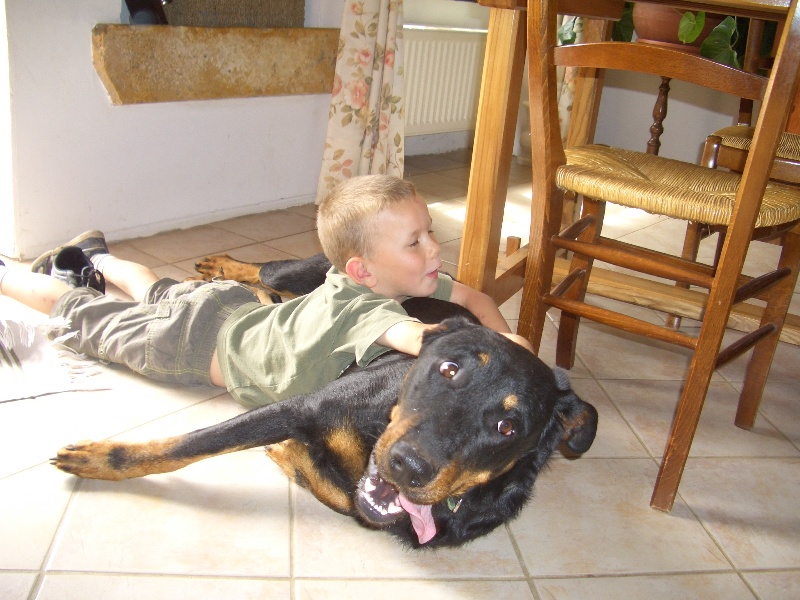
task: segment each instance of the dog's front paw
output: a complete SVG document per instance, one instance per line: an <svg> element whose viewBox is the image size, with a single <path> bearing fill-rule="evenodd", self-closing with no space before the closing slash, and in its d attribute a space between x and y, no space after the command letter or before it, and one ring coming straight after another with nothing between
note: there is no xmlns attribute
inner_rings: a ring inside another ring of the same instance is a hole
<svg viewBox="0 0 800 600"><path fill-rule="evenodd" d="M227 255L215 255L203 259L194 265L196 270L200 274L204 280L211 280L216 278L235 281L246 284L257 285L261 284L259 273L260 265L256 263L247 263L234 259Z"/></svg>
<svg viewBox="0 0 800 600"><path fill-rule="evenodd" d="M110 442L98 442L85 441L66 446L58 451L57 456L51 460L51 464L64 472L84 478L112 480L120 480L128 477L120 467L124 464L126 452L121 444Z"/></svg>
<svg viewBox="0 0 800 600"><path fill-rule="evenodd" d="M200 275L203 280L210 281L216 277L224 279L231 279L231 277L226 275L225 266L234 259L227 255L217 255L204 258L195 264L195 269Z"/></svg>

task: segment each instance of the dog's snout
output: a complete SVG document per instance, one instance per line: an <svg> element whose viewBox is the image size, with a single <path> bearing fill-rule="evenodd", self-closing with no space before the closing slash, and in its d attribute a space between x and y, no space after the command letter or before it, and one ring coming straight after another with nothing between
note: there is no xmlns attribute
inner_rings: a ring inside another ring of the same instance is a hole
<svg viewBox="0 0 800 600"><path fill-rule="evenodd" d="M390 465L392 477L397 485L412 487L422 487L432 480L434 473L432 466L422 458L418 454L409 444L401 441L395 444L390 451Z"/></svg>

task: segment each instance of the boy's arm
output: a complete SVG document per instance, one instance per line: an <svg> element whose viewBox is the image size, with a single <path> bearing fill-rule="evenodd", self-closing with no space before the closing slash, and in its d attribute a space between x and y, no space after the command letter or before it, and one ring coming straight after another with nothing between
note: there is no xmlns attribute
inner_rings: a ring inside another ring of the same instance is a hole
<svg viewBox="0 0 800 600"><path fill-rule="evenodd" d="M481 324L502 334L514 342L533 352L533 348L528 340L522 336L511 333L511 329L500 312L498 307L492 298L484 293L458 282L454 282L450 301L458 304L470 310L479 320Z"/></svg>
<svg viewBox="0 0 800 600"><path fill-rule="evenodd" d="M377 339L375 343L387 347L415 356L419 355L421 349L423 332L429 329L437 327L437 325L425 324L415 321L403 321L391 326ZM501 331L501 334L530 351L533 352L532 347L526 338L512 333Z"/></svg>
<svg viewBox="0 0 800 600"><path fill-rule="evenodd" d="M409 321L402 321L391 326L374 343L415 356L418 356L421 349L422 341L422 336L424 331L436 327L436 325L423 324L417 321L407 320Z"/></svg>
<svg viewBox="0 0 800 600"><path fill-rule="evenodd" d="M460 305L466 308L476 316L483 325L501 333L510 333L511 330L493 299L488 295L463 284L459 282L454 282L450 301Z"/></svg>

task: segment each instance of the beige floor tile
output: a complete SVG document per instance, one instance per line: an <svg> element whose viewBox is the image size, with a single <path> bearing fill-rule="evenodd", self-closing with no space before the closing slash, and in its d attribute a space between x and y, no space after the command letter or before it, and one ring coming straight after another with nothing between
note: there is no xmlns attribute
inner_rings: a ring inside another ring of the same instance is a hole
<svg viewBox="0 0 800 600"><path fill-rule="evenodd" d="M800 571L794 569L793 571L777 572L761 572L745 573L744 576L762 600L780 600L800 597Z"/></svg>
<svg viewBox="0 0 800 600"><path fill-rule="evenodd" d="M355 581L301 580L296 583L295 592L297 598L312 598L316 600L371 600L378 598L385 600L405 600L409 598L423 598L427 600L444 600L494 598L507 598L517 600L534 599L527 582L521 581L402 581L395 580Z"/></svg>
<svg viewBox="0 0 800 600"><path fill-rule="evenodd" d="M0 572L0 596L6 600L27 600L31 590L37 578L37 573L33 572L26 573L18 572Z"/></svg>
<svg viewBox="0 0 800 600"><path fill-rule="evenodd" d="M733 424L739 394L729 384L722 382L711 383L701 415L700 422L689 455L699 457L728 456L745 456L800 457L796 448L790 444L780 432L764 419L759 419L752 431L744 431ZM657 457L661 456L668 438L672 420L680 395L683 382L677 381L608 380L600 383L638 434L644 440L652 454Z"/></svg>
<svg viewBox="0 0 800 600"><path fill-rule="evenodd" d="M507 533L502 527L487 536L459 549L442 549L418 552L410 551L386 533L362 528L352 519L333 512L319 503L306 490L297 490L294 496L295 509L294 536L293 542L295 576L300 577L360 579L366 577L373 579L457 579L466 577L487 578L522 577L522 572Z"/></svg>
<svg viewBox="0 0 800 600"><path fill-rule="evenodd" d="M54 573L46 576L42 584L39 600L80 600L89 598L123 600L138 600L142 598L171 598L176 599L201 598L205 600L283 600L290 597L290 584L286 581L257 580L240 578L230 579L218 579L211 577L198 577L148 576L136 575L126 576L95 574Z"/></svg>
<svg viewBox="0 0 800 600"><path fill-rule="evenodd" d="M436 238L440 244L461 238L463 234L463 218L465 210L465 206L462 200L458 199L454 200L439 201L428 204L429 212L433 221L433 231Z"/></svg>
<svg viewBox="0 0 800 600"><path fill-rule="evenodd" d="M280 260L296 259L297 257L281 251L263 243L258 243L237 248L228 252L223 252L218 254L226 254L237 260L245 262L259 263ZM178 261L173 265L178 267L184 271L190 273L194 276L198 275L195 269L195 264L201 260L212 254L203 254L184 261Z"/></svg>
<svg viewBox="0 0 800 600"><path fill-rule="evenodd" d="M278 210L269 212L240 217L216 223L215 226L248 238L254 241L261 242L315 230L315 220L292 211L284 210Z"/></svg>
<svg viewBox="0 0 800 600"><path fill-rule="evenodd" d="M671 513L666 514L648 507L657 467L650 459L594 459L583 458L573 461L554 460L552 468L538 479L533 499L518 518L510 526L531 577L551 577L626 574L646 574L718 570L729 570L729 565L722 554L685 505L679 499Z"/></svg>
<svg viewBox="0 0 800 600"><path fill-rule="evenodd" d="M681 348L588 322L583 322L578 331L577 354L592 374L599 379L634 379L675 380L685 378L689 363L689 352Z"/></svg>
<svg viewBox="0 0 800 600"><path fill-rule="evenodd" d="M216 253L223 252L229 249L251 244L254 240L211 225L208 225L160 234L126 242L133 248L168 263L174 262L209 253Z"/></svg>
<svg viewBox="0 0 800 600"><path fill-rule="evenodd" d="M779 342L770 368L769 381L778 382L798 382L798 367L800 363L800 346ZM719 374L727 380L733 382L743 382L745 372L751 353L748 352L719 369ZM723 339L723 347L731 343L743 335L739 332L727 331Z"/></svg>
<svg viewBox="0 0 800 600"><path fill-rule="evenodd" d="M458 186L467 186L469 182L470 172L471 171L469 165L463 166L451 169L446 169L438 172L443 176L455 181Z"/></svg>
<svg viewBox="0 0 800 600"><path fill-rule="evenodd" d="M180 575L285 577L289 574L289 530L287 482L284 476L264 458L260 451L251 450L223 456L193 464L177 472L118 482L87 480L81 482L81 491L71 504L47 568L54 570L118 573L162 573Z"/></svg>
<svg viewBox="0 0 800 600"><path fill-rule="evenodd" d="M48 465L38 466L0 480L0 538L3 542L0 546L0 569L37 570L41 568L61 520L75 484L75 479ZM0 587L11 584L0 580ZM21 585L18 580L13 585Z"/></svg>
<svg viewBox="0 0 800 600"><path fill-rule="evenodd" d="M753 600L753 595L738 575L731 574L702 574L659 576L611 577L597 578L546 580L536 581L536 586L541 597L556 600L582 600L590 598L646 598L650 600L673 600L679 598L683 600Z"/></svg>
<svg viewBox="0 0 800 600"><path fill-rule="evenodd" d="M593 405L598 410L598 432L590 450L584 456L588 458L619 458L626 457L645 458L649 456L640 440L635 436L633 432L597 382L591 379L572 379L571 386L581 399Z"/></svg>
<svg viewBox="0 0 800 600"><path fill-rule="evenodd" d="M671 219L658 219L656 223L617 237L620 241L679 256L682 250L686 227L685 222Z"/></svg>
<svg viewBox="0 0 800 600"><path fill-rule="evenodd" d="M466 196L467 192L467 184L445 176L437 172L435 173L424 173L409 178L415 185L420 196L424 199L428 200L432 197L445 200Z"/></svg>
<svg viewBox="0 0 800 600"><path fill-rule="evenodd" d="M285 210L299 214L307 217L312 219L316 219L317 205L313 203L306 204L290 207Z"/></svg>
<svg viewBox="0 0 800 600"><path fill-rule="evenodd" d="M71 392L4 404L0 404L0 437L15 448L15 452L5 452L0 455L0 477L46 462L62 446L83 439L103 439L222 393L219 388L170 386L150 381L121 367L101 367L99 374L91 378L91 385L106 389L90 392Z"/></svg>
<svg viewBox="0 0 800 600"><path fill-rule="evenodd" d="M665 219L664 216L651 214L639 209L625 207L621 205L607 204L606 211L603 222L603 226L602 235L609 238L616 239L628 234L648 228L657 223Z"/></svg>
<svg viewBox="0 0 800 600"><path fill-rule="evenodd" d="M446 263L442 270L449 273L455 277L457 276L457 271L461 246L461 239L458 239L440 244L440 257L443 262Z"/></svg>
<svg viewBox="0 0 800 600"><path fill-rule="evenodd" d="M556 351L558 331L557 326L552 322L548 316L544 325L542 337L538 353L538 356L547 364L552 367L556 367ZM570 379L582 378L580 379L592 378L592 375L586 367L584 363L578 355L573 366L568 371Z"/></svg>
<svg viewBox="0 0 800 600"><path fill-rule="evenodd" d="M180 282L188 278L197 276L193 269L189 269L183 268L177 264L167 265L153 268L153 272L160 278L170 278Z"/></svg>
<svg viewBox="0 0 800 600"><path fill-rule="evenodd" d="M470 164L471 151L458 151L449 152L438 154L434 154L411 156L405 157L405 166L413 168L421 172L436 172L445 170L461 168Z"/></svg>
<svg viewBox="0 0 800 600"><path fill-rule="evenodd" d="M133 240L131 242L109 243L109 251L116 257L141 264L150 268L155 268L165 266L165 261L139 249L132 244L137 242Z"/></svg>
<svg viewBox="0 0 800 600"><path fill-rule="evenodd" d="M740 569L772 569L795 568L800 562L800 523L797 512L797 499L800 495L800 459L689 459L679 491L714 537L723 547L735 566Z"/></svg>
<svg viewBox="0 0 800 600"><path fill-rule="evenodd" d="M298 258L307 258L323 251L315 231L298 234L270 241L268 245L275 249Z"/></svg>
<svg viewBox="0 0 800 600"><path fill-rule="evenodd" d="M757 418L757 423L762 417L767 420L791 441L796 447L800 448L800 411L798 411L798 384L795 382L777 383L768 382L765 389L760 408L761 417Z"/></svg>

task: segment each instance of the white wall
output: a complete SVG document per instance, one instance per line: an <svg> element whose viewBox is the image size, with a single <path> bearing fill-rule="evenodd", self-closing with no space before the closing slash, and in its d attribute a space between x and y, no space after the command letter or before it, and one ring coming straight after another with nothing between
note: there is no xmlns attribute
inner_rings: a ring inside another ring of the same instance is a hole
<svg viewBox="0 0 800 600"><path fill-rule="evenodd" d="M326 126L329 99L328 94L119 106L112 106L91 64L91 29L97 22L120 22L122 0L4 0L8 48L9 77L0 69L0 172L3 184L0 200L0 254L29 259L86 229L102 229L110 240L118 240L311 201L316 190ZM342 1L306 0L306 26L339 27L341 18ZM11 145L13 156L2 157L2 148Z"/></svg>
<svg viewBox="0 0 800 600"><path fill-rule="evenodd" d="M490 9L473 2L456 2L452 0L404 0L404 23L406 24L483 29L487 28Z"/></svg>
<svg viewBox="0 0 800 600"><path fill-rule="evenodd" d="M661 156L695 162L699 160L705 138L716 129L734 124L738 113L738 99L679 81L672 81L667 113L664 123L664 132L660 138L662 145L659 152ZM602 97L599 120L595 138L596 142L644 152L650 136L649 129L653 122L652 111L661 79L655 76L608 71Z"/></svg>

